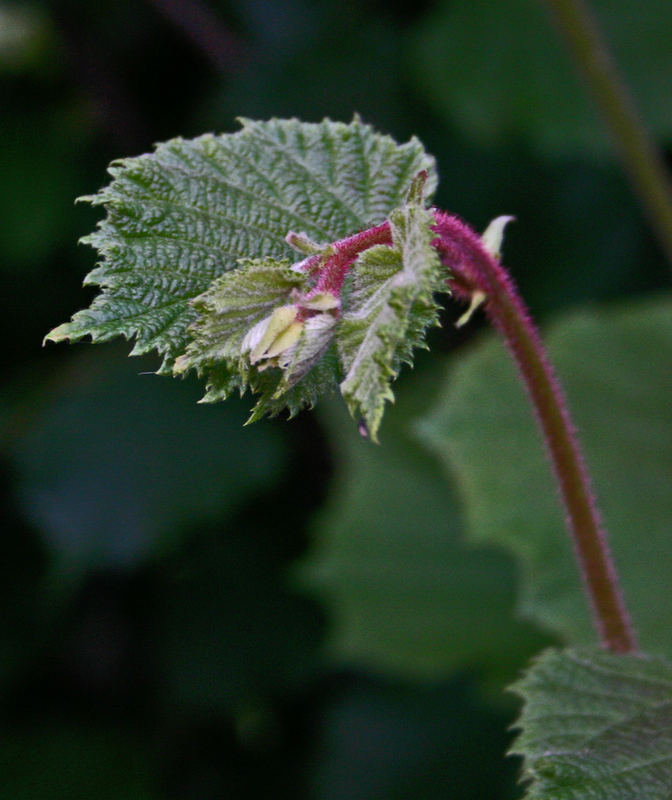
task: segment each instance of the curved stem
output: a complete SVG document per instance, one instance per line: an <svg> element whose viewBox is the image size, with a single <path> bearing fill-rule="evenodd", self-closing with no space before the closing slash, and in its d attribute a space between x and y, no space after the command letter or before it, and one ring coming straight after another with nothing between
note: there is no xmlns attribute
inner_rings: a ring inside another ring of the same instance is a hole
<svg viewBox="0 0 672 800"><path fill-rule="evenodd" d="M545 0L552 13L558 28L565 38L577 67L591 91L621 155L625 169L658 237L668 260L672 265L672 182L659 151L649 135L594 18L586 4L580 0Z"/></svg>
<svg viewBox="0 0 672 800"><path fill-rule="evenodd" d="M302 270L310 274L317 274L317 281L315 286L314 293L328 292L336 296L340 296L343 282L352 264L362 252L378 244L391 245L392 241L390 225L387 220L381 224L334 242L330 246L330 251L326 256L320 253L311 256L302 263ZM295 237L298 235L291 232L288 237Z"/></svg>
<svg viewBox="0 0 672 800"><path fill-rule="evenodd" d="M590 600L596 625L603 645L614 652L631 652L637 649L636 639L623 599L605 531L602 526L585 465L561 388L546 354L537 330L510 277L496 259L485 250L479 237L458 218L437 210L435 231L438 235L435 246L454 276L453 284L457 295L464 298L475 291L483 292L487 298L485 309L491 321L504 337L515 360L532 402L548 449L567 514L567 522L572 535L581 572Z"/></svg>
<svg viewBox="0 0 672 800"><path fill-rule="evenodd" d="M531 400L548 450L567 515L567 523L574 542L576 554L602 645L613 651L623 653L637 651L637 644L620 588L617 573L595 501L588 474L561 388L546 354L537 329L511 279L498 260L489 253L480 237L460 219L434 209L436 238L433 244L450 273L449 284L457 298L468 300L478 293L484 296L486 313L504 338L515 360ZM392 243L389 221L334 243L326 258L318 253L302 263L304 270L318 274L316 290L339 294L345 276L359 253L375 245Z"/></svg>

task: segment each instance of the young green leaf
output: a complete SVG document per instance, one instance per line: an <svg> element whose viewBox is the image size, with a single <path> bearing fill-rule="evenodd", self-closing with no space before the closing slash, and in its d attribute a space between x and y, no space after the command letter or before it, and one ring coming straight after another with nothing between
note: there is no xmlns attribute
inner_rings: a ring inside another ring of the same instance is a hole
<svg viewBox="0 0 672 800"><path fill-rule="evenodd" d="M446 291L445 276L437 251L431 245L435 235L431 229L434 219L432 213L417 203L410 203L390 214L393 247L381 245L366 250L358 259L353 270L353 283L337 340L339 355L346 374L340 386L343 395L353 416L362 418L370 436L375 440L386 400L394 400L389 383L397 374L403 362L411 363L413 348L424 345L424 334L427 327L438 323L438 306L434 299L434 292Z"/></svg>
<svg viewBox="0 0 672 800"><path fill-rule="evenodd" d="M524 756L524 778L531 781L528 800L669 800L672 783L672 665L664 661L637 655L618 655L596 650L546 651L523 678L511 688L526 701L518 726L522 730L512 751Z"/></svg>
<svg viewBox="0 0 672 800"><path fill-rule="evenodd" d="M243 121L243 129L235 134L205 135L193 140L175 139L157 146L155 153L119 160L110 167L112 183L87 200L108 212L96 231L84 240L99 251L102 261L85 280L102 288L92 305L46 336L53 341L76 340L89 335L93 341L103 341L119 335L136 338L133 355L156 349L164 358L160 372L170 373L176 357L183 353L188 343L187 329L198 314L189 301L207 290L212 281L238 266L239 258L284 258L291 254L284 236L298 230L317 242L331 242L385 219L392 210L403 204L410 180L422 169L429 173L428 191L436 185L434 162L416 138L400 145L356 119L348 125L325 120L317 125L293 120Z"/></svg>
<svg viewBox="0 0 672 800"><path fill-rule="evenodd" d="M320 370L304 385L296 385L317 363L330 345L337 322L335 312L340 304L332 294L313 294L306 274L291 268L288 261L253 259L241 262L240 268L221 277L205 292L191 302L199 315L190 328L192 339L184 354L176 359L173 373L181 374L193 368L208 380L204 402L223 400L236 388L241 392L248 388L261 395L250 421L287 407L292 415L304 406L313 404L318 393L336 385L328 370Z"/></svg>
<svg viewBox="0 0 672 800"><path fill-rule="evenodd" d="M184 354L177 358L174 365L174 374L181 374L193 368L201 375L209 374L207 399L211 401L225 399L233 388L245 389L249 381L250 361L258 361L267 351L277 337L291 322L279 323L277 312L286 309L292 291L306 286L306 276L291 270L289 261L251 259L240 261L239 268L220 277L207 290L191 302L198 315L190 330L193 337Z"/></svg>

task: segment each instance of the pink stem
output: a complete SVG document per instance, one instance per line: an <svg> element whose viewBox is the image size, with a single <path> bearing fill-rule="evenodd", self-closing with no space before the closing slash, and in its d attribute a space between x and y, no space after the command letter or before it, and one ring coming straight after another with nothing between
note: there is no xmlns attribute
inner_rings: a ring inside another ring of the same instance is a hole
<svg viewBox="0 0 672 800"><path fill-rule="evenodd" d="M314 255L305 262L304 271L309 273L318 270L318 278L313 293L329 292L338 297L340 294L343 282L351 265L357 258L359 254L377 244L392 245L392 240L389 222L385 221L381 224L335 242L332 245L336 252L325 260L321 255Z"/></svg>
<svg viewBox="0 0 672 800"><path fill-rule="evenodd" d="M504 338L515 360L533 405L549 454L567 513L567 521L601 641L606 648L621 653L637 651L637 643L623 599L605 531L602 525L583 458L561 388L545 352L538 332L510 277L498 261L485 250L479 237L464 223L456 217L437 210L435 230L438 236L434 243L444 263L452 272L451 286L458 297L467 298L475 291L482 291L486 297L485 310L490 320Z"/></svg>
<svg viewBox="0 0 672 800"><path fill-rule="evenodd" d="M637 643L623 599L605 531L602 525L585 464L561 388L545 352L538 332L511 278L498 261L485 249L479 236L457 217L435 209L435 230L437 237L433 243L450 273L449 284L457 299L470 300L476 290L484 294L486 313L509 347L528 392L549 453L567 515L567 523L602 645L615 652L635 652ZM347 272L360 253L377 244L392 245L391 230L388 221L332 244L335 252L330 256L317 255L305 260L304 271L318 275L313 293L328 291L339 297Z"/></svg>

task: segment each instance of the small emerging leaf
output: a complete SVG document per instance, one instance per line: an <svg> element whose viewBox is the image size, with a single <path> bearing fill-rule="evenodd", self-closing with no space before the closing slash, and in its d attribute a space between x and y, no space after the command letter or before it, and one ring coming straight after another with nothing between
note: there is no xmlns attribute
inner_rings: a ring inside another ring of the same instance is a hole
<svg viewBox="0 0 672 800"><path fill-rule="evenodd" d="M235 378L239 366L246 364L250 351L256 355L259 347L266 351L280 330L269 329L272 316L276 314L276 326L286 327L291 321L277 322L277 310L285 308L291 291L305 285L305 277L291 269L287 261L252 259L241 263L240 268L219 278L209 289L192 302L199 315L192 326L193 339L185 353L176 360L174 370L177 375L194 368L201 375L208 375L208 400L224 399L234 387L245 389L245 371ZM220 371L211 376L211 367L226 365L228 369L225 378ZM252 342L255 332L259 332L256 340Z"/></svg>
<svg viewBox="0 0 672 800"><path fill-rule="evenodd" d="M669 800L672 783L672 665L664 661L637 655L618 655L594 650L545 652L513 689L524 698L525 704L518 726L521 730L513 751L524 756L524 777L532 782L526 798L534 800Z"/></svg>
<svg viewBox="0 0 672 800"><path fill-rule="evenodd" d="M304 324L295 344L285 355L283 366L284 374L274 397L278 398L289 388L294 386L316 363L323 355L331 343L339 319L331 314L323 313L308 318Z"/></svg>
<svg viewBox="0 0 672 800"><path fill-rule="evenodd" d="M365 251L356 262L353 272L353 286L344 315L338 340L338 349L346 375L340 386L343 395L353 416L362 418L370 437L375 441L386 401L394 399L389 383L398 373L403 362L412 363L412 349L424 346L424 336L426 328L438 323L438 307L433 296L435 292L446 291L445 274L436 251L431 245L435 235L431 228L435 220L431 212L416 204L410 204L393 212L390 217L393 247L380 245Z"/></svg>
<svg viewBox="0 0 672 800"><path fill-rule="evenodd" d="M255 364L263 359L272 359L285 351L295 344L299 337L302 329L302 323L297 322L297 310L295 306L289 305L278 308L266 319L257 324L244 339L242 347L243 354L248 353L251 364Z"/></svg>

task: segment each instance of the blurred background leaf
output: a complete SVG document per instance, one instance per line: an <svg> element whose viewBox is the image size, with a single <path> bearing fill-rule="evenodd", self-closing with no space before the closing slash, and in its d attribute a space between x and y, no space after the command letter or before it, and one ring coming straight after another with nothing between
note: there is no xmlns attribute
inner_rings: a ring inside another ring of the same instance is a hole
<svg viewBox="0 0 672 800"><path fill-rule="evenodd" d="M161 685L171 705L208 717L226 710L234 714L240 725L267 722L269 698L278 692L294 692L316 677L319 663L317 649L321 636L321 617L309 600L290 593L280 578L272 549L253 539L248 522L229 531L228 540L224 543L219 535L211 534L194 543L187 554L181 553L169 560L159 592L156 638L162 666Z"/></svg>
<svg viewBox="0 0 672 800"><path fill-rule="evenodd" d="M321 412L338 458L331 493L313 528L313 546L301 568L302 580L322 597L330 613L329 646L338 659L407 677L437 677L468 666L503 686L538 648L549 642L530 626L512 619L517 582L515 565L501 550L489 547L471 548L461 538L461 512L454 491L435 460L422 451L408 434L408 420L420 414L432 393L434 370L408 375L402 390L396 389L396 404L387 408L381 448L362 439L338 402Z"/></svg>
<svg viewBox="0 0 672 800"><path fill-rule="evenodd" d="M197 405L201 390L192 382L170 381L147 372L154 360L127 359L121 347L81 351L50 397L42 397L43 404L8 451L17 475L17 490L27 518L40 529L63 567L131 567L151 555L175 544L176 537L187 528L217 518L221 524L257 492L279 478L287 462L279 427L272 432L244 426L248 413L242 401L207 408Z"/></svg>
<svg viewBox="0 0 672 800"><path fill-rule="evenodd" d="M0 739L0 794L20 800L51 797L74 798L96 797L102 800L124 800L131 797L138 800L152 800L157 797L152 788L152 779L147 746L135 732L108 727L99 730L43 722L38 729L17 731Z"/></svg>
<svg viewBox="0 0 672 800"><path fill-rule="evenodd" d="M567 394L581 436L628 603L643 651L670 655L672 648L667 620L672 613L669 591L672 556L668 547L672 513L669 496L672 474L672 418L669 411L672 388L672 305L668 294L649 300L579 312L557 320L545 339ZM572 644L594 641L594 634L568 537L563 534L563 511L539 437L530 419L527 403L510 358L499 343L488 337L449 368L446 388L430 414L418 425L422 438L442 459L461 490L470 538L478 542L496 542L514 551L522 567L520 609L526 617L536 620Z"/></svg>
<svg viewBox="0 0 672 800"><path fill-rule="evenodd" d="M505 137L520 138L549 153L603 153L609 150L608 138L579 80L562 42L558 38L544 4L533 0L517 0L494 4L485 0L454 0L439 3L418 26L412 64L428 98L449 124L458 126L467 135L491 144ZM672 81L669 34L672 24L672 10L666 0L655 0L634 6L629 0L593 0L593 6L617 59L654 134L663 141L672 138L672 100L664 88Z"/></svg>
<svg viewBox="0 0 672 800"><path fill-rule="evenodd" d="M517 794L513 781L517 766L513 760L504 761L500 754L506 746L506 715L495 716L485 713L472 682L461 676L447 682L415 688L392 682L380 683L364 678L336 690L326 709L318 734L314 765L311 776L314 796L320 800L335 800L348 797L352 800L373 800L383 797L393 800L416 797L426 800L442 800L447 797L469 797L488 796L496 785L502 786L496 797L509 798Z"/></svg>

